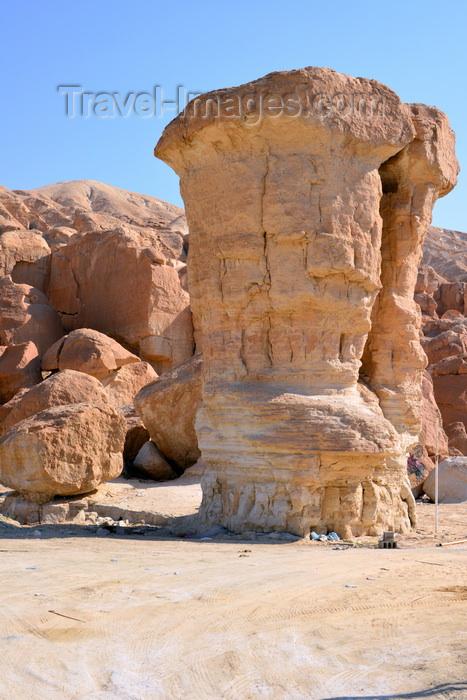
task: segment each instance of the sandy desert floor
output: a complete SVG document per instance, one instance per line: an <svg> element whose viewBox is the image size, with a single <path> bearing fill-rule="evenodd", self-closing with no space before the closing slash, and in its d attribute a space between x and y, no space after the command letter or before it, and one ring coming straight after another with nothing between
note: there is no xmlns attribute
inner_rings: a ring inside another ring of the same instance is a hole
<svg viewBox="0 0 467 700"><path fill-rule="evenodd" d="M341 551L326 543L225 540L200 541L163 536L110 536L101 539L89 533L89 527L43 526L41 539L33 537L33 528L0 528L1 596L0 621L0 698L59 700L83 699L104 700L213 699L244 700L258 698L322 700L344 698L466 698L467 598L466 574L467 545L437 548L430 534L433 521L433 505L419 505L419 530L397 550L381 550L361 547ZM465 505L440 507L440 537L458 539L466 535Z"/></svg>

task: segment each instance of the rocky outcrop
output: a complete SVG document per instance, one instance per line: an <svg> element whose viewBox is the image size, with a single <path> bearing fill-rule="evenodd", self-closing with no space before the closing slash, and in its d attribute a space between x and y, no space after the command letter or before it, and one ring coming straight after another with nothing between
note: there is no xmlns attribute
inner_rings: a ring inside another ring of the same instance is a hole
<svg viewBox="0 0 467 700"><path fill-rule="evenodd" d="M422 266L431 266L446 281L455 282L459 281L464 283L467 279L467 259L465 253L467 246L467 233L430 226L427 233L423 250Z"/></svg>
<svg viewBox="0 0 467 700"><path fill-rule="evenodd" d="M0 403L5 403L12 399L18 391L26 387L30 387L40 382L42 378L40 370L40 359L35 344L31 342L26 342L16 345L4 346L0 346Z"/></svg>
<svg viewBox="0 0 467 700"><path fill-rule="evenodd" d="M0 281L0 345L14 345L30 341L34 343L40 356L63 335L63 329L58 316L46 297L41 291L27 284L17 284L13 282L10 276L4 276Z"/></svg>
<svg viewBox="0 0 467 700"><path fill-rule="evenodd" d="M106 391L98 380L84 373L72 370L64 370L48 378L30 389L24 389L16 394L8 403L3 406L3 416L0 414L0 436L4 434L7 430L21 421L49 408L56 406L83 403L108 404L109 399Z"/></svg>
<svg viewBox="0 0 467 700"><path fill-rule="evenodd" d="M195 427L195 422L201 399L201 377L202 359L198 354L178 368L166 373L158 379L145 386L136 396L134 401L135 407L152 439L162 453L183 471L195 463L200 455Z"/></svg>
<svg viewBox="0 0 467 700"><path fill-rule="evenodd" d="M462 502L467 500L467 457L452 457L443 461L439 466L439 472L438 476L439 482L439 493L438 497L440 503L457 502ZM433 470L428 476L423 485L424 492L429 496L432 501L435 501L435 473Z"/></svg>
<svg viewBox="0 0 467 700"><path fill-rule="evenodd" d="M454 138L444 114L422 105L403 105L393 91L374 81L356 79L325 69L309 68L298 71L275 73L247 85L202 96L167 127L154 152L178 172L190 229L189 284L195 328L200 329L203 345L202 403L196 421L200 450L209 468L203 479L202 519L240 531L245 529L286 530L299 534L332 529L344 536L379 533L385 528L408 532L414 505L407 481L405 449L420 431L421 376L426 361L419 345L419 315L413 297L423 241L434 202L454 186L458 168L454 153ZM291 95L298 95L301 109L293 115L283 106ZM371 117L361 111L361 94L372 104ZM333 109L318 95L341 95ZM384 119L378 117L375 99L384 104ZM358 93L358 110L351 109L348 101Z"/></svg>
<svg viewBox="0 0 467 700"><path fill-rule="evenodd" d="M103 482L119 476L123 467L122 452L125 436L125 418L109 406L82 403L73 405L55 406L22 421L9 429L0 440L0 483L16 490L26 498L37 503L44 503L57 495L72 495L89 492Z"/></svg>
<svg viewBox="0 0 467 700"><path fill-rule="evenodd" d="M62 322L67 330L89 327L114 336L139 353L142 358L152 362L159 372L180 364L193 354L193 334L188 294L181 286L178 269L168 264L162 250L156 247L140 233L100 232L73 235L69 243L53 253L49 295L52 303L62 316ZM109 261L112 261L112 269L108 270Z"/></svg>
<svg viewBox="0 0 467 700"><path fill-rule="evenodd" d="M164 371L182 363L193 354L194 342L186 280L187 226L183 211L158 199L125 191L92 180L60 183L35 190L11 192L5 188L0 188L0 275L11 274L14 282L32 285L47 293L54 307L59 312L65 331L88 326L117 338L151 363L159 371Z"/></svg>

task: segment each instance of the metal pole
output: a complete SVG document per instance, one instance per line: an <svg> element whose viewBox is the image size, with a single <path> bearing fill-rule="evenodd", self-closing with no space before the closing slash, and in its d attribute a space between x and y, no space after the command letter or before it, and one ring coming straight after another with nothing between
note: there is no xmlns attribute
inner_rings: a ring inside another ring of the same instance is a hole
<svg viewBox="0 0 467 700"><path fill-rule="evenodd" d="M437 417L436 424L436 454L435 477L435 535L439 534L438 533L438 508L439 486L439 480L438 467L439 463L438 446L439 421Z"/></svg>

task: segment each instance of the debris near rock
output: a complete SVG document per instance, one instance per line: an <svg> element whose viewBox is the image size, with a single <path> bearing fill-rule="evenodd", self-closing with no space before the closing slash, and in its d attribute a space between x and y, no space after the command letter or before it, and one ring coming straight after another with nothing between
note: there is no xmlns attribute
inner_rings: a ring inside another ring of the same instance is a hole
<svg viewBox="0 0 467 700"><path fill-rule="evenodd" d="M36 503L44 503L57 495L71 495L89 492L105 481L115 478L121 473L123 466L122 453L126 430L125 418L110 406L81 403L48 408L16 424L7 431L0 440L0 482L16 490L27 499Z"/></svg>
<svg viewBox="0 0 467 700"><path fill-rule="evenodd" d="M201 385L202 355L196 355L179 367L163 375L143 388L136 396L134 400L135 407L149 433L152 440L169 460L183 470L196 463L200 455L195 427L195 422L201 399Z"/></svg>

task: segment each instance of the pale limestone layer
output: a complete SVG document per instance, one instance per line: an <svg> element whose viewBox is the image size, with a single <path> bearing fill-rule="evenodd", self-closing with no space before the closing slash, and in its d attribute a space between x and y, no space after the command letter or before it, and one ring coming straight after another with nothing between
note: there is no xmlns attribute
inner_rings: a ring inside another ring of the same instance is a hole
<svg viewBox="0 0 467 700"><path fill-rule="evenodd" d="M190 231L189 282L194 324L203 344L202 406L195 421L200 449L208 468L204 478L201 517L238 531L246 528L287 530L303 535L311 529L334 529L346 537L395 528L400 533L409 530L413 509L406 471L406 433L416 433L418 416L405 415L408 386L419 387L423 370L413 295L423 236L435 198L454 185L457 170L452 135L445 117L436 110L421 109L423 119L416 120L413 107L402 104L396 94L378 82L344 76L327 69L310 68L298 71L275 73L242 87L216 92L202 98L240 101L246 95L253 95L258 105L261 96L300 94L306 114L266 116L254 123L243 117L195 115L194 104L168 126L154 152L179 173ZM403 151L410 152L395 186L408 180L415 190L412 217L423 217L418 230L410 233L409 256L402 245L390 260L382 226L391 227L392 216L404 240L407 236L390 200L382 199L389 209L384 221L379 213L383 192L380 168ZM318 94L377 95L384 101L384 113L318 114L312 108ZM369 332L373 331L367 353L376 366L389 336L396 349L390 358L388 388L395 400L385 401L383 371L365 367L366 376L359 377ZM398 339L401 314L385 323L374 309L377 296L383 305L394 295L401 295L400 308L408 327ZM437 167L441 172L436 185L427 185ZM410 343L409 352L402 352L403 343Z"/></svg>

